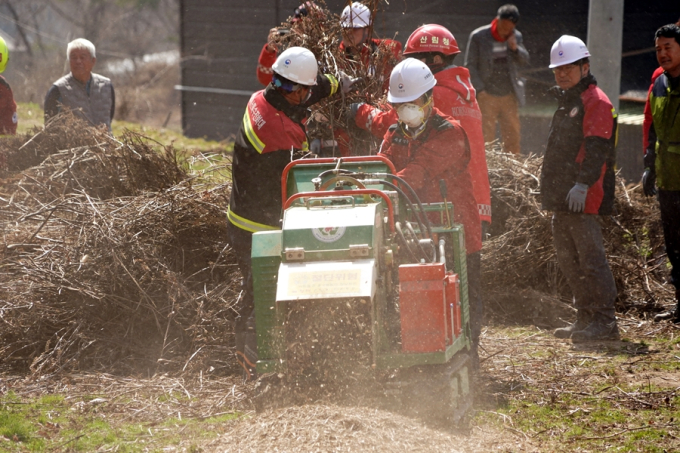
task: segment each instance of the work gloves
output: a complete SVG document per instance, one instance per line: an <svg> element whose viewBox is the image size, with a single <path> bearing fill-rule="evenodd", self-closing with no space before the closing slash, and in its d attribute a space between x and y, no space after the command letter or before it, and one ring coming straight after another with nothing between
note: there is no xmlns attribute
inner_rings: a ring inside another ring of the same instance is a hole
<svg viewBox="0 0 680 453"><path fill-rule="evenodd" d="M588 189L588 185L581 183L576 183L569 192L566 199L570 211L579 213L584 211L586 198Z"/></svg>
<svg viewBox="0 0 680 453"><path fill-rule="evenodd" d="M340 70L338 77L338 79L342 93L346 94L350 92L354 84L362 78L353 78L347 74Z"/></svg>
<svg viewBox="0 0 680 453"><path fill-rule="evenodd" d="M322 148L320 139L317 138L312 140L310 144L309 149L312 154L319 155L321 154L321 148Z"/></svg>
<svg viewBox="0 0 680 453"><path fill-rule="evenodd" d="M642 185L644 194L648 197L654 196L657 194L656 183L656 176L655 171L651 168L645 168L642 178Z"/></svg>
<svg viewBox="0 0 680 453"><path fill-rule="evenodd" d="M352 103L347 111L346 116L347 121L351 124L354 124L359 108L365 103Z"/></svg>

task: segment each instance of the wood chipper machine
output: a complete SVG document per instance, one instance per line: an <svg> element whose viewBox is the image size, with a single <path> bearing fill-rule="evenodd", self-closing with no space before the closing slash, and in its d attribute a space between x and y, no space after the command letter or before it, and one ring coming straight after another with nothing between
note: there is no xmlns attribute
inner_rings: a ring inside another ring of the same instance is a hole
<svg viewBox="0 0 680 453"><path fill-rule="evenodd" d="M282 222L280 230L254 233L253 237L252 258L258 355L257 370L259 374L274 373L299 383L349 383L368 378L380 383L386 394L397 395L402 405L455 422L464 417L472 402L470 349L471 342L463 225L452 223L454 206L449 202L426 204L419 201L414 191L398 177L390 161L381 156L305 159L291 162L282 174Z"/></svg>

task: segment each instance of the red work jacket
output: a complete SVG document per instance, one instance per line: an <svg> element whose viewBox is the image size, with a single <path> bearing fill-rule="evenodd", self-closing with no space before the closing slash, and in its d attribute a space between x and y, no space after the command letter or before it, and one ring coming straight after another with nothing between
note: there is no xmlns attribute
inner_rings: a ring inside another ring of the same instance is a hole
<svg viewBox="0 0 680 453"><path fill-rule="evenodd" d="M380 151L394 163L398 175L407 181L416 192L422 202L443 202L439 181L443 179L447 187L447 200L454 204L454 220L465 227L466 253L470 254L481 250L481 224L472 186L471 178L468 168L470 157L470 149L465 132L458 122L435 108L432 113L423 132L416 138L410 137L399 124L392 125L385 135Z"/></svg>

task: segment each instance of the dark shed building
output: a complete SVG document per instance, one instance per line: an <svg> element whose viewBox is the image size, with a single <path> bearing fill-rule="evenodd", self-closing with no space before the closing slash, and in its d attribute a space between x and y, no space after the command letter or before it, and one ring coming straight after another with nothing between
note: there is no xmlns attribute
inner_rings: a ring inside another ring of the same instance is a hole
<svg viewBox="0 0 680 453"><path fill-rule="evenodd" d="M215 139L227 138L238 130L245 107L251 93L262 88L255 77L257 58L270 29L286 19L302 1L298 0L264 0L257 2L245 2L233 0L181 0L182 108L182 123L185 134L194 137L203 136ZM525 44L532 57L531 68L526 71L529 105L546 102L545 91L552 83L552 75L547 69L551 44L562 34L572 34L586 40L589 0L554 1L536 0L515 0L522 16L518 28L525 36ZM406 0L382 5L383 11L379 12L374 27L376 36L395 38L403 43L414 29L425 23L438 23L450 29L464 51L471 30L490 22L499 7L507 1L483 0L470 1L456 0L436 0L420 1ZM661 25L676 21L680 15L680 3L676 0L657 0L653 2L629 1L625 2L622 74L622 91L646 89L656 64L654 53L650 51L624 56L653 46L653 33ZM328 8L339 14L348 1L327 0ZM463 54L456 61L463 64Z"/></svg>

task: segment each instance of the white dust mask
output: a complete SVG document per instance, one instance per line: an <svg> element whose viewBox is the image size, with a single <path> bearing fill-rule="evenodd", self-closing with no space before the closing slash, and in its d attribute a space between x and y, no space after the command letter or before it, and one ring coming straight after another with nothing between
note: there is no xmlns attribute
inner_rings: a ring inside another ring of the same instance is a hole
<svg viewBox="0 0 680 453"><path fill-rule="evenodd" d="M426 104L421 107L413 103L407 103L403 104L397 109L397 113L400 121L407 125L410 128L417 128L421 126L424 122L425 118L425 107L429 104L430 100Z"/></svg>

